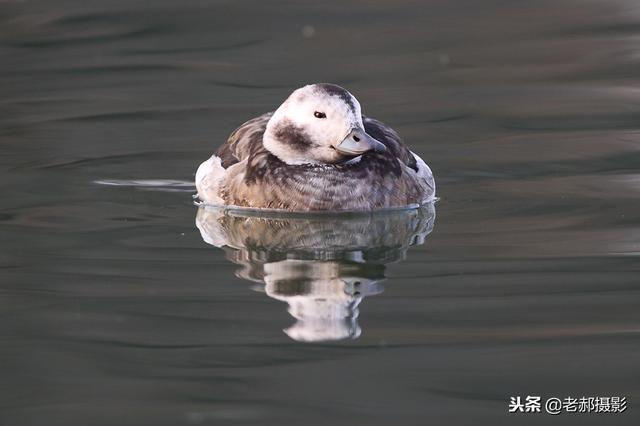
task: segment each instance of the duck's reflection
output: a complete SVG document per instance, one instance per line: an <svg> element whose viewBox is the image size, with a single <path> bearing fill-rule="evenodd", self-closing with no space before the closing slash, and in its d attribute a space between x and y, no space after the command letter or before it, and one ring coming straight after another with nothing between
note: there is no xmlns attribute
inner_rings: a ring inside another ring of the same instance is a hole
<svg viewBox="0 0 640 426"><path fill-rule="evenodd" d="M196 218L196 224L205 242L225 249L228 259L241 266L235 275L248 280L263 283L266 295L289 303L289 312L297 321L284 332L297 341L320 341L356 338L362 333L357 321L359 304L365 296L381 293L386 264L402 260L411 245L422 244L433 227L436 212L432 204L418 209L370 214L311 215L280 215L204 207L199 208Z"/></svg>

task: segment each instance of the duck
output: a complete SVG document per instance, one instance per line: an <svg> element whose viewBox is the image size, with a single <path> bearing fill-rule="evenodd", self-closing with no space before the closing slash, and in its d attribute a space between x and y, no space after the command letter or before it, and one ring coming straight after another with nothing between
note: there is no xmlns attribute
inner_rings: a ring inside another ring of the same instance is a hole
<svg viewBox="0 0 640 426"><path fill-rule="evenodd" d="M296 89L277 109L247 121L232 132L225 144L197 169L195 177L197 196L202 203L211 205L296 212L370 211L385 209L416 207L435 201L435 183L432 171L422 158L410 150L392 128L380 121L363 115L359 101L346 89L332 83L315 83Z"/></svg>

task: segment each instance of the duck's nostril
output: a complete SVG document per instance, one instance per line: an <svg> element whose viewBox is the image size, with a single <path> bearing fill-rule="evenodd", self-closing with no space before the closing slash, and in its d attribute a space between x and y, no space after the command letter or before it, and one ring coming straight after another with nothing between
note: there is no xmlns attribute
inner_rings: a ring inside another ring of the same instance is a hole
<svg viewBox="0 0 640 426"><path fill-rule="evenodd" d="M360 139L358 136L354 135L353 138L357 143L358 141L359 143Z"/></svg>

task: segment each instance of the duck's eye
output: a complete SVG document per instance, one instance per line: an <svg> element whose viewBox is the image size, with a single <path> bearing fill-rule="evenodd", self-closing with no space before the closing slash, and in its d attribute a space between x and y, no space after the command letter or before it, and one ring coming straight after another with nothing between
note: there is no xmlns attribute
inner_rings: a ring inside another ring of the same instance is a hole
<svg viewBox="0 0 640 426"><path fill-rule="evenodd" d="M314 115L315 117L320 119L325 118L326 118L326 114L322 112L316 111L315 110Z"/></svg>

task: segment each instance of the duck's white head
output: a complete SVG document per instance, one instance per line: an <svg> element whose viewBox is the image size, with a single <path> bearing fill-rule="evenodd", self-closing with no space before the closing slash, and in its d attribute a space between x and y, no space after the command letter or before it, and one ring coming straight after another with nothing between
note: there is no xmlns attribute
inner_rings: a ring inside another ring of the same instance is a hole
<svg viewBox="0 0 640 426"><path fill-rule="evenodd" d="M294 91L274 113L267 125L263 139L264 147L281 160L289 164L322 163L337 163L357 156L369 151L386 151L386 146L365 132L361 114L361 107L356 98L340 86L324 83L305 86Z"/></svg>

